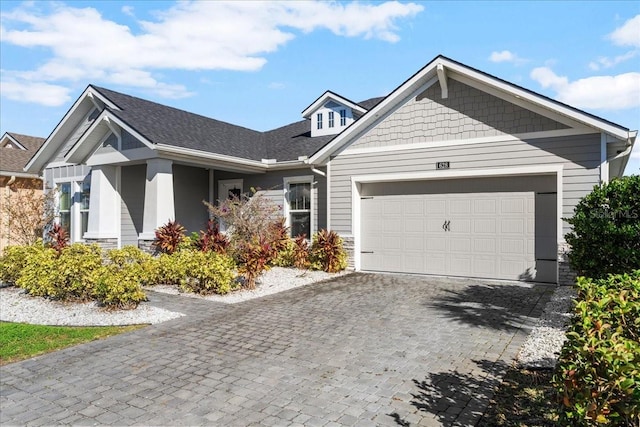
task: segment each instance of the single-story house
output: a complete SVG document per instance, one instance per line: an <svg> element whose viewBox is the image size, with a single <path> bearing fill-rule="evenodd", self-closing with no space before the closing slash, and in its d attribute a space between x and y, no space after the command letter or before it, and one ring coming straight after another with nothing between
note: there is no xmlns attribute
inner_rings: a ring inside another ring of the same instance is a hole
<svg viewBox="0 0 640 427"><path fill-rule="evenodd" d="M208 217L201 200L213 201L257 187L280 206L293 234L311 234L322 227L334 230L344 238L355 270L411 273L563 283L567 278L564 235L570 228L561 218L571 216L576 203L596 185L622 175L637 132L551 99L448 58L439 55L385 97L356 102L328 90L302 111L302 120L267 132L256 131L91 85L82 93L26 167L31 174L43 171L46 182L60 191L60 221L68 227L73 241L96 242L107 248L133 244L146 249L154 237L154 229L174 218L192 232L201 229Z"/></svg>
<svg viewBox="0 0 640 427"><path fill-rule="evenodd" d="M42 194L42 181L38 173L26 173L24 168L30 159L43 144L46 139L15 133L6 132L0 139L0 254L8 246L23 243L18 231L11 228L9 218L9 204L16 200L24 200L29 194L33 194L36 198Z"/></svg>

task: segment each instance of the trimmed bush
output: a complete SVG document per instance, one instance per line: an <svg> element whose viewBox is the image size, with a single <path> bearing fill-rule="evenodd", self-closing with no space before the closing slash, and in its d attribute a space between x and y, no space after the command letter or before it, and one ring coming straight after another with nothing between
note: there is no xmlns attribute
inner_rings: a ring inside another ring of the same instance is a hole
<svg viewBox="0 0 640 427"><path fill-rule="evenodd" d="M582 199L575 208L573 217L566 220L573 226L573 231L566 235L566 241L572 247L569 256L571 265L579 274L595 278L603 278L610 274L615 274L640 269L640 176L636 175L613 179L610 183L594 187L593 191Z"/></svg>
<svg viewBox="0 0 640 427"><path fill-rule="evenodd" d="M147 274L142 263L128 263L121 266L112 263L112 264L101 267L94 272L94 296L98 303L109 308L132 309L137 307L139 303L146 300L146 296L141 286Z"/></svg>
<svg viewBox="0 0 640 427"><path fill-rule="evenodd" d="M310 252L310 258L311 268L317 270L322 270L326 272L333 273L344 270L347 266L347 254L343 247L343 239L335 232L324 229L314 234Z"/></svg>
<svg viewBox="0 0 640 427"><path fill-rule="evenodd" d="M607 278L595 280L579 276L577 283L578 295L574 311L575 315L567 335L568 340L564 345L554 380L554 384L560 394L562 402L561 424L581 426L612 425L640 425L640 269L629 274L611 275Z"/></svg>
<svg viewBox="0 0 640 427"><path fill-rule="evenodd" d="M183 291L201 294L225 294L231 291L235 275L235 263L231 257L213 252L204 252L193 249L183 249L171 255L165 254L160 256L156 265L157 271L157 284L179 285Z"/></svg>
<svg viewBox="0 0 640 427"><path fill-rule="evenodd" d="M157 279L157 262L155 258L134 246L126 246L121 249L114 249L107 251L107 259L118 269L136 268L136 276L139 280L140 285L153 285Z"/></svg>
<svg viewBox="0 0 640 427"><path fill-rule="evenodd" d="M102 266L102 253L99 246L77 243L62 249L59 253L54 249L44 249L40 251L34 251L28 259L16 283L19 287L24 288L30 295L42 296L62 300L78 300L85 301L93 298L93 286L95 278L94 272Z"/></svg>
<svg viewBox="0 0 640 427"><path fill-rule="evenodd" d="M0 258L0 282L12 285L16 285L16 282L26 264L29 257L33 254L44 250L43 242L40 240L33 244L26 246L10 246L4 249L4 253Z"/></svg>

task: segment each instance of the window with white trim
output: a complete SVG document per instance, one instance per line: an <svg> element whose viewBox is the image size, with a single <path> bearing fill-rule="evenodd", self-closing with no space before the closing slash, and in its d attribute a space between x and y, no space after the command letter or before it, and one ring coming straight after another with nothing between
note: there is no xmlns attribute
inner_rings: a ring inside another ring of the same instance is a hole
<svg viewBox="0 0 640 427"><path fill-rule="evenodd" d="M334 112L332 111L328 113L328 126L329 128L333 128L334 126Z"/></svg>
<svg viewBox="0 0 640 427"><path fill-rule="evenodd" d="M346 109L342 109L339 111L340 115L340 126L345 126L346 124Z"/></svg>
<svg viewBox="0 0 640 427"><path fill-rule="evenodd" d="M88 224L90 193L90 173L84 180L57 182L58 202L57 222L68 232L71 242L81 241L88 228Z"/></svg>
<svg viewBox="0 0 640 427"><path fill-rule="evenodd" d="M318 113L317 116L317 129L321 129L323 128L322 119L322 113Z"/></svg>
<svg viewBox="0 0 640 427"><path fill-rule="evenodd" d="M313 177L297 177L293 178L285 178L286 201L286 222L290 229L290 236L295 237L303 234L310 239L313 233L313 211L314 207L313 192Z"/></svg>

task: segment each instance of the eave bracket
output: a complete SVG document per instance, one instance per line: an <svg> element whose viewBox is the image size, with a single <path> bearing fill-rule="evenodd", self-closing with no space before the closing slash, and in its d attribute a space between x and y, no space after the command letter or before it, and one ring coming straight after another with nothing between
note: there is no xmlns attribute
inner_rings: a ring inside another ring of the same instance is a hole
<svg viewBox="0 0 640 427"><path fill-rule="evenodd" d="M443 65L444 64L437 64L436 71L437 69L437 74L440 86L441 87L442 99L444 99L448 98L448 90L447 77L445 69Z"/></svg>

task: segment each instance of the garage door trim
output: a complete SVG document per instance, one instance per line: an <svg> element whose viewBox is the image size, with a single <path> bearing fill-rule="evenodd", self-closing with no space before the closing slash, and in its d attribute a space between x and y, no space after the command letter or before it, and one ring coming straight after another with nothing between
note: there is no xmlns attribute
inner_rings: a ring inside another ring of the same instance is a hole
<svg viewBox="0 0 640 427"><path fill-rule="evenodd" d="M555 174L556 178L557 204L557 243L563 242L562 226L563 192L562 180L563 164L548 164L544 165L523 167L514 167L495 169L472 169L458 170L452 169L440 171L434 170L419 172L384 174L376 174L356 176L351 176L352 190L352 230L354 241L354 266L356 271L361 271L361 258L360 254L361 248L361 184L366 183L393 182L431 180L442 180L462 178L497 177L539 175Z"/></svg>

